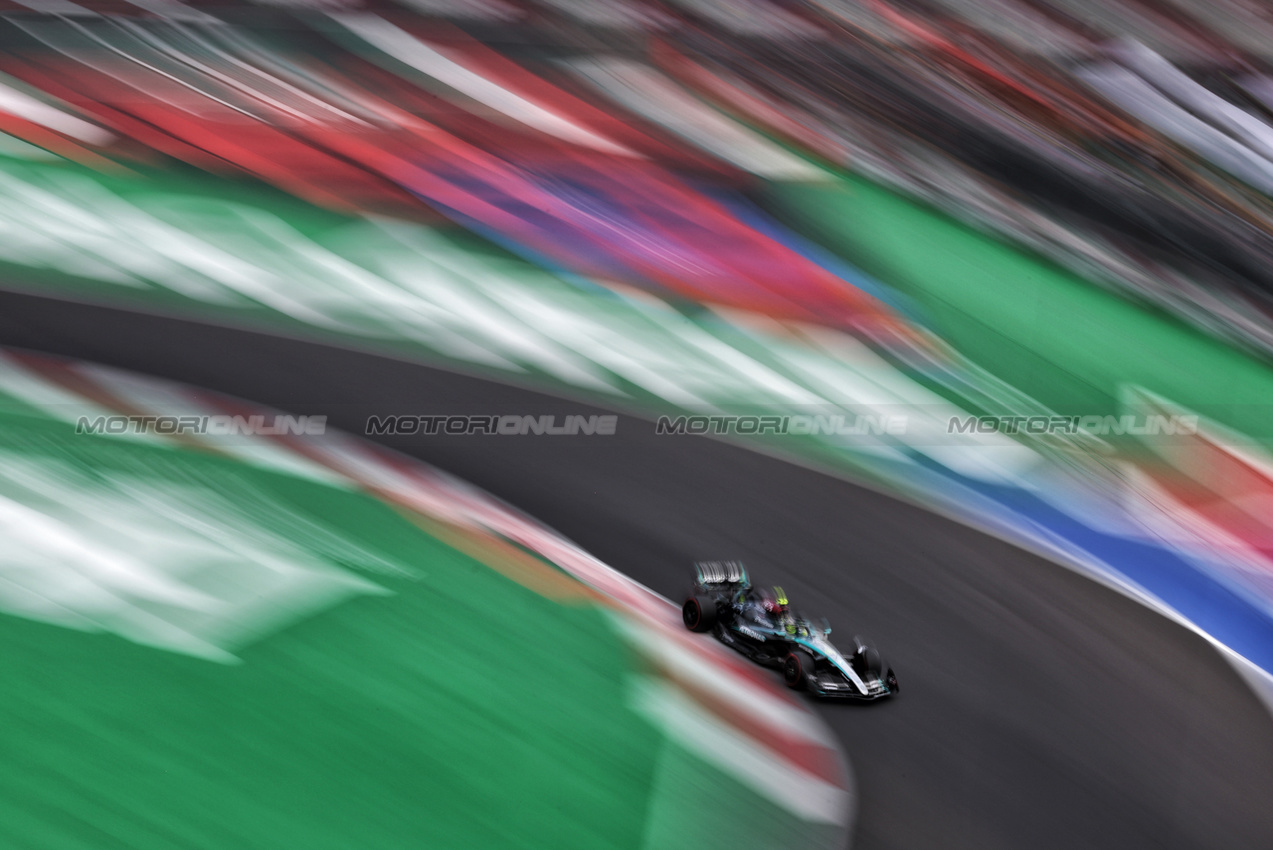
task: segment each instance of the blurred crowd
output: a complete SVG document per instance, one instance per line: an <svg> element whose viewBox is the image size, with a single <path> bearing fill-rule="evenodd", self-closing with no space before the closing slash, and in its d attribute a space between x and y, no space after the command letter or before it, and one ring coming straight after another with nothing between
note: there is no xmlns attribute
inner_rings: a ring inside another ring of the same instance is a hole
<svg viewBox="0 0 1273 850"><path fill-rule="evenodd" d="M1273 70L1273 10L1239 0L776 0L324 0L237 4L167 0L0 0L0 150L27 159L58 157L122 176L192 167L224 175L248 175L325 208L461 225L550 270L778 316L877 331L893 324L883 303L784 246L729 203L762 181L816 181L845 168L881 181L1133 297L1251 348L1273 351Z"/></svg>

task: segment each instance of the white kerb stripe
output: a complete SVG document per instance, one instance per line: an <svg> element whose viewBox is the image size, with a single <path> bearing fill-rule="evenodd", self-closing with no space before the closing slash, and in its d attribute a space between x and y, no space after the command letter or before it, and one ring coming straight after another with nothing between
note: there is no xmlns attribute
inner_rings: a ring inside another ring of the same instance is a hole
<svg viewBox="0 0 1273 850"><path fill-rule="evenodd" d="M630 701L634 708L655 722L679 745L731 775L752 789L805 820L845 826L849 823L853 801L852 793L796 768L758 745L750 738L736 732L705 711L684 693L662 680L641 676L630 678Z"/></svg>

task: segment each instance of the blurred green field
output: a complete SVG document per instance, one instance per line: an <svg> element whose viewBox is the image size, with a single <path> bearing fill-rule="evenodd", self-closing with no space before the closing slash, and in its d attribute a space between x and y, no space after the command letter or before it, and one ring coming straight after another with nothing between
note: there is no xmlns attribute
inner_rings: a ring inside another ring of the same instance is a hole
<svg viewBox="0 0 1273 850"><path fill-rule="evenodd" d="M639 654L586 592L542 594L515 580L517 564L493 569L478 556L485 548L437 525L457 549L385 503L353 488L147 439L92 436L7 398L0 414L0 527L7 541L0 567L0 846L18 848L329 848L378 847L667 848L668 836L702 832L704 811L724 819L732 846L761 846L790 825L779 808L679 746L642 712L633 690L646 680ZM580 586L558 572L565 588Z"/></svg>

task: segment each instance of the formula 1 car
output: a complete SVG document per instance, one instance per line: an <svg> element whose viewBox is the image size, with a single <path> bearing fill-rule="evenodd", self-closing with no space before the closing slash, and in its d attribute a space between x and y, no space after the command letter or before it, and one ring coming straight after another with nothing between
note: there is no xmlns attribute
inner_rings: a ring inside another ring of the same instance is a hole
<svg viewBox="0 0 1273 850"><path fill-rule="evenodd" d="M825 619L816 624L801 614L791 610L781 589L754 592L743 563L736 561L708 561L695 563L696 574L692 593L684 602L682 613L685 626L695 632L712 632L717 639L762 665L780 669L789 688L806 690L821 697L873 700L897 694L900 688L893 670L885 664L879 653L858 637L853 654L846 659L827 638L832 630Z"/></svg>

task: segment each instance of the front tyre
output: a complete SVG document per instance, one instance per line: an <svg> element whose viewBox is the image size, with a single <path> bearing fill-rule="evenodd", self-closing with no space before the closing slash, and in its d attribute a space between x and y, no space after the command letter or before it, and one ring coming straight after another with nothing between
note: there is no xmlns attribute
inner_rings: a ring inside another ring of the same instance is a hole
<svg viewBox="0 0 1273 850"><path fill-rule="evenodd" d="M884 663L878 651L872 647L859 647L852 662L860 676L864 678L882 678Z"/></svg>
<svg viewBox="0 0 1273 850"><path fill-rule="evenodd" d="M700 596L691 596L685 602L682 609L683 622L687 629L696 632L707 632L716 624L716 607L714 601L709 598Z"/></svg>
<svg viewBox="0 0 1273 850"><path fill-rule="evenodd" d="M787 655L783 665L783 673L785 682L789 688L796 690L805 689L814 671L814 660L810 654L802 650L794 650Z"/></svg>

